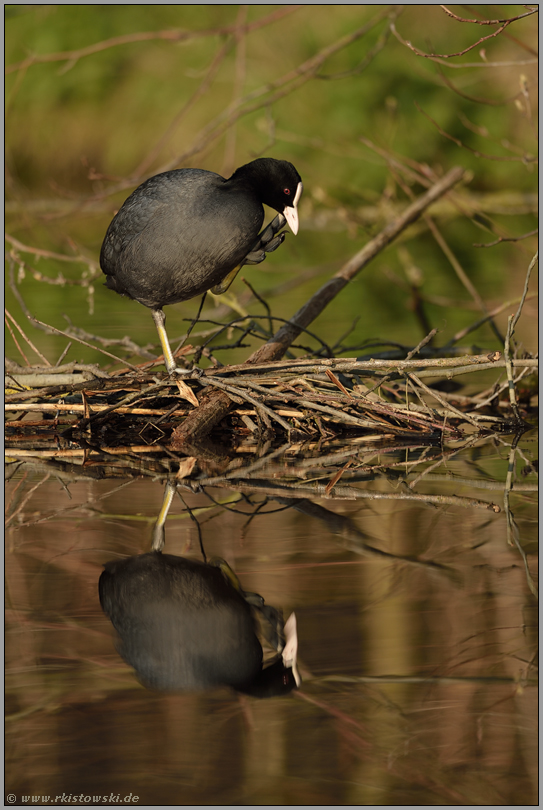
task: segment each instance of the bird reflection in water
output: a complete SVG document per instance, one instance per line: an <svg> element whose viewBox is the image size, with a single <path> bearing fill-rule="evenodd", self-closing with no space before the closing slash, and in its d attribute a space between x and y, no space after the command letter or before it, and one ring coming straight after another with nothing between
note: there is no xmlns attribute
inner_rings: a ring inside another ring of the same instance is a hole
<svg viewBox="0 0 543 810"><path fill-rule="evenodd" d="M269 697L286 694L299 686L301 681L297 668L297 642L296 619L293 613L284 624L281 612L266 604L259 594L244 592L236 575L224 560L218 558L203 562L163 553L165 521L176 487L168 482L163 506L154 528L152 552L106 563L99 581L100 604L120 636L119 651L124 660L131 665L144 685L153 689L193 691L225 686L256 697ZM263 665L263 649L257 634L259 626L262 635L275 651L275 658Z"/></svg>

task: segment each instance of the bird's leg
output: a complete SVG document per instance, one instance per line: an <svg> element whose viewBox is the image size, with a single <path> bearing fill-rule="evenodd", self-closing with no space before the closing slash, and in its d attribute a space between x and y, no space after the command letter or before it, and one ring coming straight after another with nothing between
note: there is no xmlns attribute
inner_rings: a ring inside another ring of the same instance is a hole
<svg viewBox="0 0 543 810"><path fill-rule="evenodd" d="M219 568L225 579L241 596L244 596L244 592L237 576L230 566L223 558L214 557L209 560L209 565Z"/></svg>
<svg viewBox="0 0 543 810"><path fill-rule="evenodd" d="M277 249L284 240L286 232L278 233L286 223L286 219L282 214L278 214L272 221L259 235L251 250L240 264L235 268L218 284L211 289L212 294L219 295L225 293L238 273L242 266L259 264L266 258L266 254L272 252Z"/></svg>
<svg viewBox="0 0 543 810"><path fill-rule="evenodd" d="M152 315L157 329L167 370L169 374L177 373L181 374L190 373L189 370L178 368L175 362L166 333L165 324L166 318L162 309L151 309Z"/></svg>
<svg viewBox="0 0 543 810"><path fill-rule="evenodd" d="M220 295L227 291L227 290L234 280L239 271L245 262L243 262L238 265L218 284L211 288L211 292L215 295Z"/></svg>
<svg viewBox="0 0 543 810"><path fill-rule="evenodd" d="M176 489L175 485L172 482L168 481L165 489L163 503L155 524L153 528L151 549L154 551L161 552L165 543L165 533L164 526Z"/></svg>

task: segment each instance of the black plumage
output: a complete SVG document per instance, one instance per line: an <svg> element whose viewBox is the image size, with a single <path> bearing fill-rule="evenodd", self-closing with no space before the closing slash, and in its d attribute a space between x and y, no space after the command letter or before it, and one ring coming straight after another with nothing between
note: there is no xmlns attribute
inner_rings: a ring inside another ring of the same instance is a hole
<svg viewBox="0 0 543 810"><path fill-rule="evenodd" d="M159 690L200 690L225 685L259 697L288 693L299 683L296 662L295 620L292 616L284 627L279 613L265 604L261 596L243 593L235 575L223 560L210 564L154 551L149 553L107 563L99 581L99 594L102 607L119 634L121 656L133 667L144 684ZM263 668L263 650L257 635L254 617L255 605L270 624L270 636L276 638L276 631L287 637L277 645L283 654L276 657L270 665ZM287 628L289 622L294 625L293 633Z"/></svg>
<svg viewBox="0 0 543 810"><path fill-rule="evenodd" d="M108 288L134 299L151 309L158 331L168 371L177 371L166 336L163 306L190 299L209 290L220 293L225 291L242 265L259 263L282 242L285 233L278 233L287 221L294 234L298 229L297 205L302 192L301 178L291 162L261 158L241 167L227 180L215 173L197 169L184 169L166 172L152 177L137 188L127 199L110 224L101 249L100 262ZM264 218L263 203L279 212L279 216L259 235Z"/></svg>

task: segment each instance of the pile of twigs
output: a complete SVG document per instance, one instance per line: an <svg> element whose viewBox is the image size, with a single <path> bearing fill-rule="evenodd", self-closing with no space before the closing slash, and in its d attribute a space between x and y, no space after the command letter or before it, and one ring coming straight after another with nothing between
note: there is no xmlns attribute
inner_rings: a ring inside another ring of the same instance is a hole
<svg viewBox="0 0 543 810"><path fill-rule="evenodd" d="M315 441L358 436L442 444L445 440L464 438L468 435L522 430L530 412L503 396L509 389L508 366L517 380L535 370L539 361L531 359L506 361L498 351L489 355L407 360L307 359L214 368L169 378L165 375L130 372L110 376L91 367L62 369L16 368L5 378L11 392L6 397L6 448L9 454L61 453L69 450L115 452L121 447L132 453L157 452L159 447L184 452L176 432L190 412L198 409L203 393L214 388L225 392L233 405L227 420L215 429L215 436L234 444L249 437L254 441L263 439ZM446 391L444 383L472 372L502 369L503 381L473 396Z"/></svg>

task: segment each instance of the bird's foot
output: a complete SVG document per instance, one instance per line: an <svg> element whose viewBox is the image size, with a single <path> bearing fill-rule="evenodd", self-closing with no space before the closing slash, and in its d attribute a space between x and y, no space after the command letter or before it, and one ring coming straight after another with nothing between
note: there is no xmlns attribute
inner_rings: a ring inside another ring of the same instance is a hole
<svg viewBox="0 0 543 810"><path fill-rule="evenodd" d="M279 213L258 236L257 240L250 251L242 262L227 275L222 281L211 288L211 292L215 295L220 295L227 291L241 268L246 265L255 265L260 263L265 260L267 254L276 250L284 240L287 232L278 233L286 223L286 219L283 215Z"/></svg>
<svg viewBox="0 0 543 810"><path fill-rule="evenodd" d="M192 368L186 368L175 366L167 369L169 374L173 376L174 375L184 376L188 377L192 374L193 370Z"/></svg>
<svg viewBox="0 0 543 810"><path fill-rule="evenodd" d="M252 265L260 263L266 258L266 254L270 253L276 250L284 240L286 235L286 231L278 232L286 225L286 219L280 212L259 235L257 240L253 247L244 260L244 264L248 265Z"/></svg>
<svg viewBox="0 0 543 810"><path fill-rule="evenodd" d="M175 365L175 366L168 368L167 370L170 376L174 376L187 378L192 379L198 379L203 376L205 370L197 366L191 368L187 368L181 367Z"/></svg>

